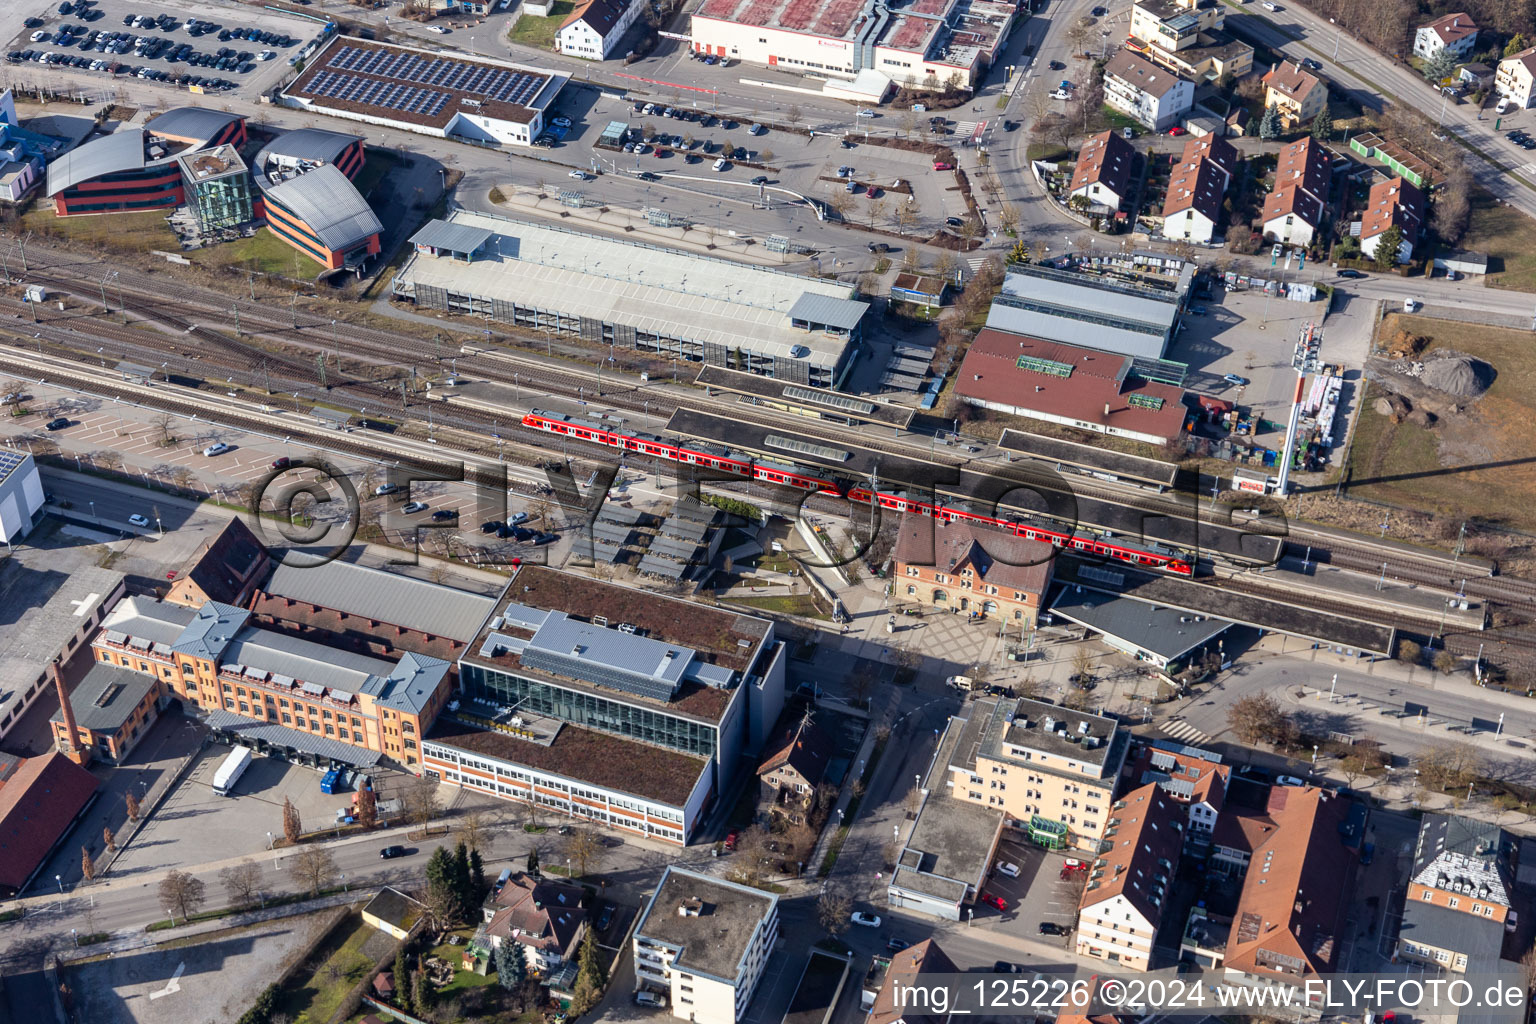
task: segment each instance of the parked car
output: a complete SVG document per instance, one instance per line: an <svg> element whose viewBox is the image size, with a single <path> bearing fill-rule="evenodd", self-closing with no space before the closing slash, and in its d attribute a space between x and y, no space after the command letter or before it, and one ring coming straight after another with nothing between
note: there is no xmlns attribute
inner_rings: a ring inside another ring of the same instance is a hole
<svg viewBox="0 0 1536 1024"><path fill-rule="evenodd" d="M1357 279L1366 278L1368 275L1361 271L1353 269L1347 269L1340 270L1338 275L1340 278Z"/></svg>
<svg viewBox="0 0 1536 1024"><path fill-rule="evenodd" d="M404 514L410 515L425 511L429 507L428 503L417 501L411 501L401 508Z"/></svg>
<svg viewBox="0 0 1536 1024"><path fill-rule="evenodd" d="M990 894L984 894L981 898L983 903L994 907L1001 912L1005 912L1008 908L1007 902L1003 897Z"/></svg>
<svg viewBox="0 0 1536 1024"><path fill-rule="evenodd" d="M1308 57L1303 57L1302 64L1307 68L1313 70L1322 70L1322 64L1314 58Z"/></svg>
<svg viewBox="0 0 1536 1024"><path fill-rule="evenodd" d="M935 171L940 171L953 170L955 165L946 161L936 160L932 163L932 169Z"/></svg>
<svg viewBox="0 0 1536 1024"><path fill-rule="evenodd" d="M1008 877L1015 878L1019 877L1020 873L1020 869L1016 864L1009 862L997 862L995 871Z"/></svg>
<svg viewBox="0 0 1536 1024"><path fill-rule="evenodd" d="M946 218L945 222L947 226L956 228L963 227L964 221L960 217L951 216Z"/></svg>
<svg viewBox="0 0 1536 1024"><path fill-rule="evenodd" d="M377 486L374 490L375 496L382 496L394 494L401 490L401 485L394 483L386 483Z"/></svg>
<svg viewBox="0 0 1536 1024"><path fill-rule="evenodd" d="M879 116L877 112L867 109L861 109L857 111L857 116L861 118L875 118Z"/></svg>
<svg viewBox="0 0 1536 1024"><path fill-rule="evenodd" d="M1038 928L1039 934L1051 936L1064 936L1069 934L1069 929L1053 922L1040 922Z"/></svg>
<svg viewBox="0 0 1536 1024"><path fill-rule="evenodd" d="M293 465L293 460L289 457L284 456L275 460L270 464L270 468L274 470L280 470L288 468Z"/></svg>
<svg viewBox="0 0 1536 1024"><path fill-rule="evenodd" d="M731 830L724 839L724 848L729 851L735 851L740 835L739 830Z"/></svg>
<svg viewBox="0 0 1536 1024"><path fill-rule="evenodd" d="M886 243L868 243L867 249L870 253L875 254L886 253L890 251L891 247Z"/></svg>
<svg viewBox="0 0 1536 1024"><path fill-rule="evenodd" d="M866 197L873 198L877 196L879 190L875 185L871 185L866 188L865 193Z"/></svg>
<svg viewBox="0 0 1536 1024"><path fill-rule="evenodd" d="M853 924L866 927L879 928L882 923L882 918L878 915L867 914L861 911L854 911L851 916L850 919Z"/></svg>
<svg viewBox="0 0 1536 1024"><path fill-rule="evenodd" d="M203 449L203 455L206 457L216 456L230 450L230 446L226 443L222 442L217 442Z"/></svg>
<svg viewBox="0 0 1536 1024"><path fill-rule="evenodd" d="M1048 65L1048 70L1055 71L1064 70L1066 66L1062 61L1056 60L1051 60Z"/></svg>
<svg viewBox="0 0 1536 1024"><path fill-rule="evenodd" d="M508 516L507 524L514 527L528 520L529 516L527 512L515 512Z"/></svg>
<svg viewBox="0 0 1536 1024"><path fill-rule="evenodd" d="M1248 379L1233 373L1224 374L1222 379L1227 383L1237 387L1246 387L1249 383Z"/></svg>
<svg viewBox="0 0 1536 1024"><path fill-rule="evenodd" d="M766 175L757 175L751 179L751 184L756 185L764 185L768 183L769 179Z"/></svg>
<svg viewBox="0 0 1536 1024"><path fill-rule="evenodd" d="M450 509L441 509L434 512L431 518L435 521L441 521L456 520L460 517L458 511Z"/></svg>
<svg viewBox="0 0 1536 1024"><path fill-rule="evenodd" d="M128 521L133 525L143 528L147 528L150 524L149 519L145 516L141 514L133 514L128 517Z"/></svg>
<svg viewBox="0 0 1536 1024"><path fill-rule="evenodd" d="M994 972L1004 974L1023 973L1023 965L1000 960L994 963L993 968Z"/></svg>
<svg viewBox="0 0 1536 1024"><path fill-rule="evenodd" d="M589 176L587 172L577 169L568 172L568 177L578 180L586 181Z"/></svg>
<svg viewBox="0 0 1536 1024"><path fill-rule="evenodd" d="M666 1004L666 998L662 995L649 990L641 990L635 994L635 1000L638 1005L647 1006L657 1008L663 1008Z"/></svg>
<svg viewBox="0 0 1536 1024"><path fill-rule="evenodd" d="M908 941L894 937L888 940L886 948L892 952L898 952L907 948L911 945Z"/></svg>
<svg viewBox="0 0 1536 1024"><path fill-rule="evenodd" d="M394 859L406 855L406 851L405 847L398 845L393 845L380 849L380 859Z"/></svg>
<svg viewBox="0 0 1536 1024"><path fill-rule="evenodd" d="M1303 780L1297 777L1288 775L1276 776L1275 784L1282 786L1294 786L1299 787L1307 785Z"/></svg>

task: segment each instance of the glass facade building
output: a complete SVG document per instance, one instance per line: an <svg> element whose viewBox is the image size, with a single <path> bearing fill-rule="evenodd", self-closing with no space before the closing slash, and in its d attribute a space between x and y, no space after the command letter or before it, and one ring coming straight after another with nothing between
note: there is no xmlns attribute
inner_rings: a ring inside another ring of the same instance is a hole
<svg viewBox="0 0 1536 1024"><path fill-rule="evenodd" d="M715 758L719 740L717 726L576 689L563 687L467 661L460 662L460 683L467 695L519 707L532 713L544 715L580 726L704 758Z"/></svg>
<svg viewBox="0 0 1536 1024"><path fill-rule="evenodd" d="M208 234L252 222L255 218L255 187L244 162L232 146L221 146L214 150L191 154L179 158L185 186L186 203L193 211L201 231Z"/></svg>

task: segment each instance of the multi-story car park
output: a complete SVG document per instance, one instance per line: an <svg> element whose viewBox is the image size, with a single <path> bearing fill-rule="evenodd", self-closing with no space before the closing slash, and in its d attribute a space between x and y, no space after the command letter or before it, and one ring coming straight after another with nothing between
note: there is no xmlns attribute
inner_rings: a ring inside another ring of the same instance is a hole
<svg viewBox="0 0 1536 1024"><path fill-rule="evenodd" d="M546 112L570 76L467 54L447 53L336 35L312 57L303 72L274 98L282 105L337 117L432 135L499 144L530 145L544 132Z"/></svg>
<svg viewBox="0 0 1536 1024"><path fill-rule="evenodd" d="M847 80L873 73L894 84L937 89L950 84L971 90L1003 46L1016 13L1016 5L995 0L909 0L900 4L868 0L707 0L692 14L692 47L696 52Z"/></svg>
<svg viewBox="0 0 1536 1024"><path fill-rule="evenodd" d="M684 846L705 812L742 770L743 757L760 750L783 705L785 657L771 621L584 579L533 565L516 573L487 627L459 661L460 695L429 732L423 747L425 773L442 781L600 821L616 829Z"/></svg>

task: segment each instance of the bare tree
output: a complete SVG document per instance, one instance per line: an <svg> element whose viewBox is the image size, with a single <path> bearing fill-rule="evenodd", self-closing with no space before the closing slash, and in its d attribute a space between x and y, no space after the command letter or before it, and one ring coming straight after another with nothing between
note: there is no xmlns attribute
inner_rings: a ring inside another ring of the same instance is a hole
<svg viewBox="0 0 1536 1024"><path fill-rule="evenodd" d="M377 802L375 792L370 788L365 787L358 790L355 812L357 821L365 827L372 827L377 821Z"/></svg>
<svg viewBox="0 0 1536 1024"><path fill-rule="evenodd" d="M410 785L404 794L407 813L412 823L423 826L433 821L439 812L437 784L423 777Z"/></svg>
<svg viewBox="0 0 1536 1024"><path fill-rule="evenodd" d="M481 811L471 810L463 815L455 832L456 841L463 843L467 850L484 852L489 847L490 837L485 816Z"/></svg>
<svg viewBox="0 0 1536 1024"><path fill-rule="evenodd" d="M88 848L84 846L81 847L82 862L81 867L82 877L87 881L92 881L95 876L95 867L93 859Z"/></svg>
<svg viewBox="0 0 1536 1024"><path fill-rule="evenodd" d="M289 799L285 797L282 813L282 825L285 838L290 845L298 842L302 834L302 824L300 815Z"/></svg>
<svg viewBox="0 0 1536 1024"><path fill-rule="evenodd" d="M163 447L168 447L175 443L175 438L173 431L175 424L175 417L168 412L157 415L150 423L158 430L160 439L159 444Z"/></svg>
<svg viewBox="0 0 1536 1024"><path fill-rule="evenodd" d="M893 217L899 234L903 235L919 221L920 215L914 202L897 203ZM915 247L909 247L907 251L919 259L921 254L916 251Z"/></svg>
<svg viewBox="0 0 1536 1024"><path fill-rule="evenodd" d="M818 899L816 905L818 923L834 938L848 928L852 905L851 900L848 896L826 891Z"/></svg>
<svg viewBox="0 0 1536 1024"><path fill-rule="evenodd" d="M1266 693L1248 695L1237 702L1228 711L1228 723L1241 742L1248 744L1266 742L1278 747L1288 746L1295 741L1296 729L1294 721L1283 710L1275 699Z"/></svg>
<svg viewBox="0 0 1536 1024"><path fill-rule="evenodd" d="M232 906L241 907L256 901L260 886L261 872L260 866L248 857L236 863L220 870L220 879Z"/></svg>
<svg viewBox="0 0 1536 1024"><path fill-rule="evenodd" d="M787 110L785 114L785 120L792 125L798 124L804 117L803 112L799 106L792 104Z"/></svg>
<svg viewBox="0 0 1536 1024"><path fill-rule="evenodd" d="M301 848L294 860L293 869L294 875L307 889L311 897L316 896L334 881L337 871L335 860L328 849L318 844L313 844Z"/></svg>
<svg viewBox="0 0 1536 1024"><path fill-rule="evenodd" d="M138 800L130 789L125 795L125 803L127 815L130 821L138 821L140 814L140 805Z"/></svg>
<svg viewBox="0 0 1536 1024"><path fill-rule="evenodd" d="M117 849L115 843L115 835L111 828L104 826L103 831L103 840L107 850L114 853Z"/></svg>
<svg viewBox="0 0 1536 1024"><path fill-rule="evenodd" d="M875 222L883 216L886 206L886 201L883 199L876 199L869 203L867 209L869 216L869 224L870 228L874 227Z"/></svg>
<svg viewBox="0 0 1536 1024"><path fill-rule="evenodd" d="M566 839L564 846L565 852L578 875L585 877L590 867L595 865L603 853L603 847L594 834L588 829L574 829Z"/></svg>
<svg viewBox="0 0 1536 1024"><path fill-rule="evenodd" d="M173 869L164 876L158 887L158 895L160 903L173 918L179 914L185 923L191 914L205 901L205 885L201 880L187 872Z"/></svg>

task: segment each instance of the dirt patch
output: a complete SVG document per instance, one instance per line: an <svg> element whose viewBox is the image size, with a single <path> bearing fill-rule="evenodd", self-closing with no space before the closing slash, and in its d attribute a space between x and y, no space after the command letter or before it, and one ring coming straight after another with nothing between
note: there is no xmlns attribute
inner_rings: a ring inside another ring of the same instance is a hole
<svg viewBox="0 0 1536 1024"><path fill-rule="evenodd" d="M1423 364L1420 378L1426 385L1453 396L1475 398L1484 393L1492 383L1495 375L1492 367L1483 361L1467 356L1449 353L1438 353L1439 358L1433 358Z"/></svg>

